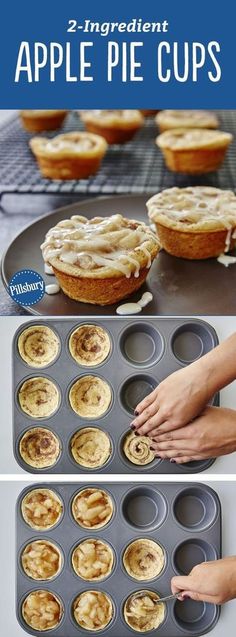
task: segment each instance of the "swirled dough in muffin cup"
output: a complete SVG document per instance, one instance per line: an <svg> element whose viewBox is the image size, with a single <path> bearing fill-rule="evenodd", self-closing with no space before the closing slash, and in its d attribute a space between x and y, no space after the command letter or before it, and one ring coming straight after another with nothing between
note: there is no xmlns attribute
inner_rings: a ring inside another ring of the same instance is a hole
<svg viewBox="0 0 236 637"><path fill-rule="evenodd" d="M89 110L79 111L80 117L85 126L88 131L102 136L108 144L123 144L131 140L139 129L143 126L144 120L141 111L132 109L121 110L115 109L117 110Z"/></svg>
<svg viewBox="0 0 236 637"><path fill-rule="evenodd" d="M86 529L97 529L106 526L112 517L114 509L113 501L108 493L102 489L94 488L86 488L77 493L72 502L72 514L77 524Z"/></svg>
<svg viewBox="0 0 236 637"><path fill-rule="evenodd" d="M44 488L36 488L26 493L21 503L21 513L23 518L27 525L28 525L35 530L44 531L51 529L60 521L63 513L63 504L57 493L50 489Z"/></svg>
<svg viewBox="0 0 236 637"><path fill-rule="evenodd" d="M49 580L56 577L60 573L62 566L62 555L60 549L53 543L47 540L40 539L33 541L26 545L21 555L21 565L25 574L32 579L37 580Z"/></svg>
<svg viewBox="0 0 236 637"><path fill-rule="evenodd" d="M26 130L33 133L46 131L51 130L55 130L61 127L68 112L67 110L20 110L20 117L23 125Z"/></svg>
<svg viewBox="0 0 236 637"><path fill-rule="evenodd" d="M94 469L102 466L107 462L111 455L112 451L111 441L107 433L96 427L87 427L76 432L72 438L70 444L71 453L76 463L82 466L90 469Z"/></svg>
<svg viewBox="0 0 236 637"><path fill-rule="evenodd" d="M31 149L37 161L42 176L48 179L70 180L73 179L85 179L94 174L99 170L101 162L107 150L107 144L104 138L101 136L86 132L76 131L58 135L51 139L43 137L33 137L29 143Z"/></svg>
<svg viewBox="0 0 236 637"><path fill-rule="evenodd" d="M52 363L57 358L60 348L60 344L59 339L53 330L47 326L43 325L32 325L21 332L18 338L17 346L20 356L30 367L39 368L44 367Z"/></svg>
<svg viewBox="0 0 236 637"><path fill-rule="evenodd" d="M154 601L160 597L156 592L148 590L144 590L140 591L137 591L129 596L125 602L123 611L125 622L134 630L138 632L147 632L159 628L165 619L166 612L166 608L165 604L161 602L157 604Z"/></svg>
<svg viewBox="0 0 236 637"><path fill-rule="evenodd" d="M218 118L215 113L204 110L162 110L156 115L155 121L159 128L160 132L165 132L163 131L179 128L189 128L212 129L217 129L219 126L219 122Z"/></svg>
<svg viewBox="0 0 236 637"><path fill-rule="evenodd" d="M123 452L127 459L132 463L138 465L146 465L152 462L155 458L154 452L150 449L151 441L147 436L136 436L134 432L129 432L123 439Z"/></svg>
<svg viewBox="0 0 236 637"><path fill-rule="evenodd" d="M189 129L185 128L179 128L159 134L155 142L162 152L167 166L171 171L176 172L190 174L203 174L215 171L220 167L224 159L227 149L233 140L233 136L229 133L217 130L200 129L196 128Z"/></svg>
<svg viewBox="0 0 236 637"><path fill-rule="evenodd" d="M112 549L109 544L96 538L92 539L88 538L77 545L72 554L72 565L75 572L78 576L87 581L101 581L108 577L112 571L114 563L114 554Z"/></svg>
<svg viewBox="0 0 236 637"><path fill-rule="evenodd" d="M111 348L111 343L110 338L105 329L97 325L87 324L89 325L82 325L74 330L69 339L69 351L74 360L80 365L92 367L100 364L106 360L109 355Z"/></svg>
<svg viewBox="0 0 236 637"><path fill-rule="evenodd" d="M45 239L41 246L44 261L51 266L61 288L66 295L75 300L102 306L117 303L139 289L146 279L150 268L160 249L160 243L157 237L150 227L143 222L126 218L119 213L105 217L97 217L90 219L75 214L69 219L61 221L47 232Z"/></svg>
<svg viewBox="0 0 236 637"><path fill-rule="evenodd" d="M73 616L78 625L82 628L89 631L100 631L106 628L113 618L114 612L113 604L110 597L104 591L89 590L81 593L75 600L73 604Z"/></svg>
<svg viewBox="0 0 236 637"><path fill-rule="evenodd" d="M20 439L19 448L19 452L21 457L28 466L41 469L53 466L57 461L61 452L61 447L59 439L53 432L46 428L37 427L27 430Z"/></svg>
<svg viewBox="0 0 236 637"><path fill-rule="evenodd" d="M60 403L60 393L58 387L49 378L43 377L30 377L21 386L18 392L18 400L22 411L33 418L48 418L57 411Z"/></svg>
<svg viewBox="0 0 236 637"><path fill-rule="evenodd" d="M164 569L165 563L165 556L163 548L156 542L147 538L140 538L129 544L125 550L123 556L123 564L126 571L133 579L141 581L147 581L158 577Z"/></svg>
<svg viewBox="0 0 236 637"><path fill-rule="evenodd" d="M39 631L47 631L58 627L64 614L64 609L62 604L58 597L52 592L48 590L35 590L28 594L23 603L21 611L22 612L22 616L26 624L34 630Z"/></svg>
<svg viewBox="0 0 236 637"><path fill-rule="evenodd" d="M151 222L155 224L158 235L164 249L171 255L188 259L204 259L218 256L222 253L226 253L235 247L236 243L236 197L233 191L206 186L196 186L184 188L175 187L164 190L150 198L147 203L148 215Z"/></svg>
<svg viewBox="0 0 236 637"><path fill-rule="evenodd" d="M91 375L83 375L71 387L69 393L69 402L74 412L83 418L99 418L105 414L110 406L112 399L112 392L110 386L106 381L99 377Z"/></svg>

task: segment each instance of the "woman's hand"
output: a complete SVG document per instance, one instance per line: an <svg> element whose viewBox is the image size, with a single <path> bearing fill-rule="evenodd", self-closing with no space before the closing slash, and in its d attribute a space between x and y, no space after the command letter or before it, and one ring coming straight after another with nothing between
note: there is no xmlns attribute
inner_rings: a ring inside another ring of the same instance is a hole
<svg viewBox="0 0 236 637"><path fill-rule="evenodd" d="M236 557L228 557L223 559L211 562L205 562L194 567L188 576L173 577L171 583L172 594L180 593L183 600L187 598L197 601L202 601L215 604L222 604L236 598Z"/></svg>
<svg viewBox="0 0 236 637"><path fill-rule="evenodd" d="M236 451L236 411L229 409L214 407L207 407L201 415L188 425L174 431L163 434L161 434L160 428L153 438L153 430L149 435L152 439L151 447L154 451L155 455L164 459L167 458L180 464L196 460L200 460L225 455Z"/></svg>
<svg viewBox="0 0 236 637"><path fill-rule="evenodd" d="M204 370L204 366L201 359L190 366L173 373L160 383L158 387L152 392L141 402L137 406L135 412L136 417L130 425L139 435L144 435L152 432L152 436L159 432L164 433L180 428L187 424L201 412L208 402L211 397L211 393Z"/></svg>

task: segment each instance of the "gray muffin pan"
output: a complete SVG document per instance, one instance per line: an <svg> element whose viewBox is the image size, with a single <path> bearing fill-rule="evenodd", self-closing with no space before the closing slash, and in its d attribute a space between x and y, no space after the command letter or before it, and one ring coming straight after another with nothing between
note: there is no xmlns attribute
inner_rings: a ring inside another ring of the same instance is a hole
<svg viewBox="0 0 236 637"><path fill-rule="evenodd" d="M17 524L17 581L16 610L19 623L30 635L42 635L43 633L30 629L22 618L21 609L25 597L33 590L45 589L55 593L60 599L64 607L64 615L58 628L50 630L51 637L76 637L91 634L77 625L72 616L72 605L75 598L83 591L93 589L106 592L112 598L114 609L114 618L105 630L96 632L112 637L129 637L137 633L126 624L123 618L123 605L129 595L143 589L153 590L163 597L169 594L171 578L175 575L188 574L193 566L201 562L221 558L221 505L217 493L204 484L178 483L145 484L139 483L109 483L87 484L75 483L61 483L45 484L41 483L25 488L18 499L16 512ZM196 637L210 631L218 621L220 613L219 607L213 605L187 600L183 602L173 601L167 603L164 623L157 629L144 634L157 634L161 637ZM71 563L71 552L81 540L92 537L107 541L113 549L115 556L115 566L109 577L101 582L86 582L74 573ZM63 502L64 510L61 520L52 530L43 532L33 531L24 521L21 514L21 502L26 493L34 488L50 488L60 496ZM163 547L165 554L165 567L161 574L151 581L145 582L136 581L127 574L123 566L122 554L129 543L140 538L148 538L157 542ZM74 497L80 490L89 487L95 487L106 490L113 499L114 513L112 519L104 528L92 531L83 529L74 521L71 511L71 504ZM20 556L25 545L33 540L43 538L55 542L62 551L64 563L61 573L49 582L31 580L22 570Z"/></svg>
<svg viewBox="0 0 236 637"><path fill-rule="evenodd" d="M23 469L32 473L115 473L194 473L205 470L212 465L214 459L193 462L180 466L165 460L156 459L149 464L141 466L131 463L123 453L124 436L129 432L136 405L164 379L173 372L185 366L211 350L218 344L218 338L214 329L206 322L198 319L158 318L126 318L74 320L76 319L51 319L26 322L15 333L13 345L13 426L14 452L17 461ZM112 402L108 412L98 419L81 418L72 410L67 396L71 386L80 376L89 374L99 376L109 382L112 392ZM19 334L28 327L39 324L50 326L59 337L61 346L59 356L52 364L40 369L28 366L19 355L17 344ZM45 376L54 381L60 389L61 397L59 410L47 419L33 419L21 410L18 400L18 391L24 381L35 376ZM82 324L96 324L104 328L110 336L111 348L108 358L101 364L93 367L81 366L71 356L68 345L70 334ZM75 432L87 426L94 426L100 428L109 434L113 451L108 461L101 468L91 469L84 468L75 462L70 451L70 441ZM44 469L35 469L24 462L19 453L19 442L24 432L35 426L49 428L59 437L62 451L58 460L52 467ZM219 405L219 395L215 395L212 404Z"/></svg>

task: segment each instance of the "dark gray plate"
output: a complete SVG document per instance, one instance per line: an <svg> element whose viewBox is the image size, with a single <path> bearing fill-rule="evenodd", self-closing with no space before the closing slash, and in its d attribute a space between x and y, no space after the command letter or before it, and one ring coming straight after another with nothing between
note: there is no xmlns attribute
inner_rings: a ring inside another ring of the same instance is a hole
<svg viewBox="0 0 236 637"><path fill-rule="evenodd" d="M210 351L218 344L218 338L214 329L206 322L198 319L154 318L150 319L140 318L119 318L97 319L96 323L103 327L108 332L111 342L111 352L107 359L96 367L85 367L76 363L70 354L68 345L69 335L85 321L66 319L56 319L39 322L52 328L60 339L60 354L54 362L46 367L38 369L28 366L19 355L17 344L19 336L29 325L33 326L35 322L25 323L16 332L13 344L13 441L16 460L24 469L33 473L55 473L59 474L100 473L118 474L125 473L150 473L154 474L171 473L194 473L207 470L212 464L214 459L192 462L182 465L156 459L147 465L139 466L128 461L123 451L124 438L130 430L129 426L133 418L133 411L139 402L170 374ZM113 397L112 403L107 413L97 419L81 418L71 409L68 398L68 390L79 376L91 374L105 379L110 385ZM45 376L55 382L60 391L61 401L58 410L50 417L36 420L27 415L21 410L18 400L18 390L25 380L38 375ZM73 460L70 450L70 441L73 434L80 429L89 426L99 427L110 436L112 451L109 461L100 468L91 470L82 467ZM19 451L19 444L23 434L29 429L36 426L49 428L59 437L62 451L57 462L51 467L41 470L32 468L23 461ZM219 394L211 400L214 405L219 405Z"/></svg>
<svg viewBox="0 0 236 637"><path fill-rule="evenodd" d="M152 302L143 310L144 315L236 315L236 266L225 267L218 263L216 259L210 259L202 261L190 261L173 257L162 251L154 262L147 278L147 282L142 287L140 291L130 297L129 301L137 301L145 290L151 291L154 297ZM17 236L11 244L5 254L2 261L2 276L6 288L14 273L22 269L32 269L38 271L44 278L46 284L52 283L52 277L45 275L40 246L48 230L61 220L77 213L91 218L95 216L108 216L119 212L130 218L147 221L146 204L149 195L129 195L116 197L98 198L77 204L72 204L44 217L32 224ZM117 305L102 307L77 302L70 299L61 292L52 296L45 294L41 302L27 309L33 314L48 316L64 315L77 316L99 315L106 316L115 314Z"/></svg>
<svg viewBox="0 0 236 637"><path fill-rule="evenodd" d="M129 595L145 588L156 592L163 596L170 594L170 583L172 576L187 574L197 563L221 558L221 504L215 491L203 484L176 483L146 484L135 483L127 484L102 483L88 485L79 483L65 484L61 483L47 484L41 483L27 488L20 494L16 510L17 532L17 584L16 609L18 620L23 628L31 635L38 637L43 634L29 628L22 618L21 607L26 596L34 589L48 589L58 595L65 609L64 616L59 627L48 632L53 637L84 637L91 634L74 623L71 610L73 601L82 591L94 589L108 593L112 599L115 610L114 618L106 629L99 634L115 637L128 637L139 634L128 627L123 618L123 604ZM164 623L156 630L146 634L163 637L196 637L208 633L216 624L220 615L219 606L194 602L190 600L181 603L172 601L166 605L166 615ZM71 565L71 552L81 540L93 537L107 541L112 546L115 556L115 566L110 576L102 582L87 582L76 576ZM159 577L147 582L138 582L126 574L122 562L123 552L128 544L137 539L146 537L158 542L164 548L166 559L165 567ZM24 521L21 514L21 500L34 487L49 488L57 492L64 505L64 513L58 525L49 531L38 532L30 528ZM25 545L33 540L44 538L56 543L62 551L64 562L61 574L49 582L37 582L26 576L21 567L20 555ZM113 499L114 514L109 524L101 529L90 531L80 527L74 520L71 513L71 503L78 491L87 487L95 487L107 490Z"/></svg>

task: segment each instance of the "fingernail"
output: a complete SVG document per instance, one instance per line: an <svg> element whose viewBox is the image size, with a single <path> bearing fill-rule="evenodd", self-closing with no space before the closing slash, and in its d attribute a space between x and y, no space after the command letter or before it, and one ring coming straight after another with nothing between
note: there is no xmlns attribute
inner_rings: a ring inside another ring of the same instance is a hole
<svg viewBox="0 0 236 637"><path fill-rule="evenodd" d="M157 459L161 459L161 457L160 456L155 454L155 456Z"/></svg>
<svg viewBox="0 0 236 637"><path fill-rule="evenodd" d="M151 446L150 445L150 450L155 451L155 448Z"/></svg>
<svg viewBox="0 0 236 637"><path fill-rule="evenodd" d="M135 433L135 436L139 436L140 435L138 431L133 432Z"/></svg>
<svg viewBox="0 0 236 637"><path fill-rule="evenodd" d="M135 428L135 426L132 422L130 425L130 428L134 430Z"/></svg>
<svg viewBox="0 0 236 637"><path fill-rule="evenodd" d="M188 600L191 599L190 596L186 595L182 595L182 599L184 600Z"/></svg>
<svg viewBox="0 0 236 637"><path fill-rule="evenodd" d="M139 412L136 410L134 410L134 415L137 416L139 415Z"/></svg>
<svg viewBox="0 0 236 637"><path fill-rule="evenodd" d="M170 463L176 463L176 460L172 458L170 459Z"/></svg>

